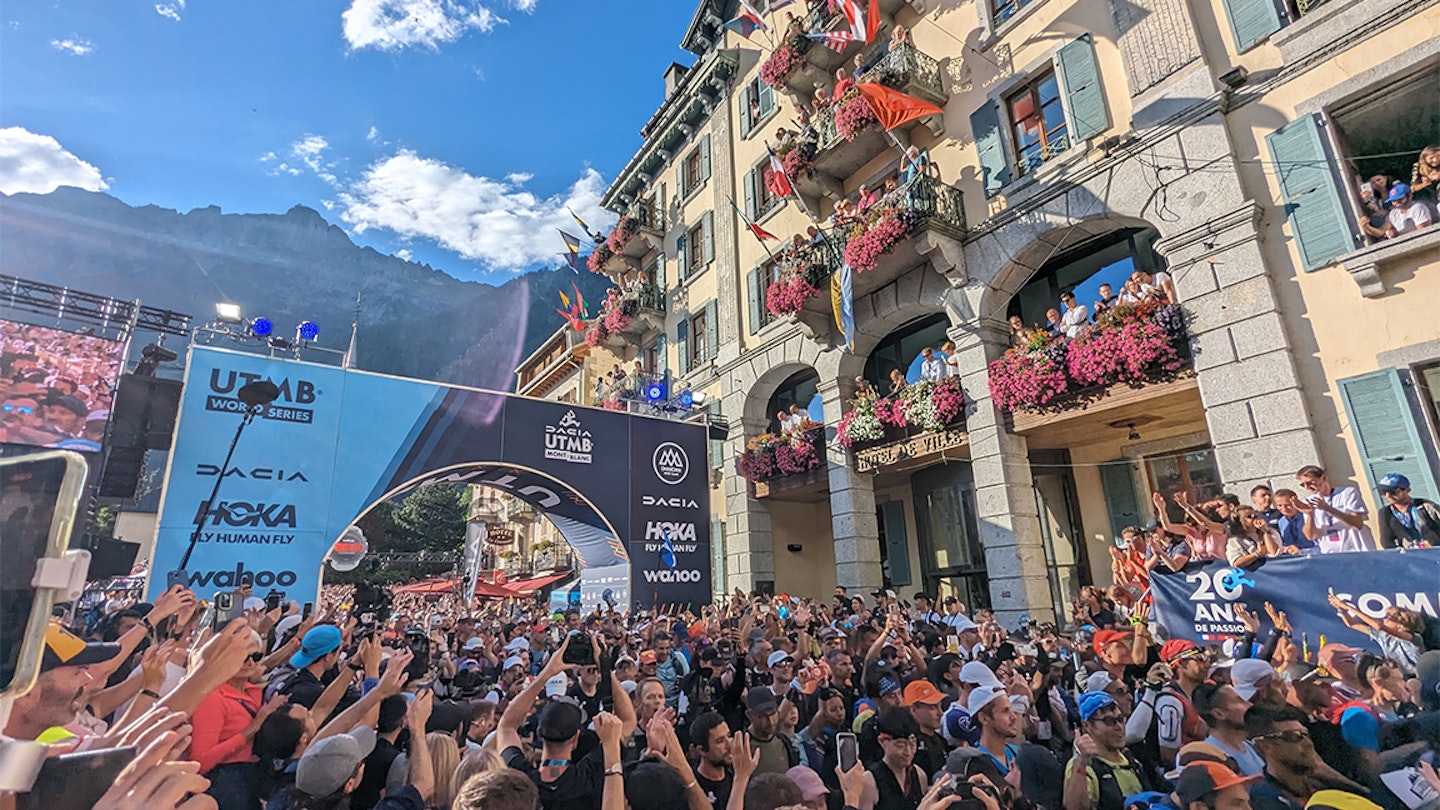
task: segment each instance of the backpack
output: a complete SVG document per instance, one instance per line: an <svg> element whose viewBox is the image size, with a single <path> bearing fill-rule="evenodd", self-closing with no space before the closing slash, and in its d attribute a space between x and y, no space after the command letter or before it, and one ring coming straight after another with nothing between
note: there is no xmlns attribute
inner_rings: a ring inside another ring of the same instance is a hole
<svg viewBox="0 0 1440 810"><path fill-rule="evenodd" d="M1125 810L1126 795L1120 787L1115 774L1117 770L1125 770L1134 774L1143 792L1152 789L1152 783L1144 767L1127 756L1125 764L1117 767L1096 757L1091 759L1090 769L1095 773L1099 787L1098 801L1092 810Z"/></svg>

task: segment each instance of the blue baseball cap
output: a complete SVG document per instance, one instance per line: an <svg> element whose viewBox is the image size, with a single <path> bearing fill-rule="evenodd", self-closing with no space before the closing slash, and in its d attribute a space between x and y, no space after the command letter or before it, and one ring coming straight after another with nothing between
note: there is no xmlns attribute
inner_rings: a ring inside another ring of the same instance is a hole
<svg viewBox="0 0 1440 810"><path fill-rule="evenodd" d="M1411 190L1410 186L1404 183L1395 183L1392 187L1386 200L1387 204L1392 204L1401 200L1410 194Z"/></svg>
<svg viewBox="0 0 1440 810"><path fill-rule="evenodd" d="M1103 692L1085 692L1079 695L1077 700L1079 712L1081 719L1087 721L1103 708L1117 703L1109 694Z"/></svg>
<svg viewBox="0 0 1440 810"><path fill-rule="evenodd" d="M326 624L314 627L305 634L302 640L300 650L291 657L289 663L296 668L303 668L310 665L320 658L338 649L342 642L342 634L338 627Z"/></svg>
<svg viewBox="0 0 1440 810"><path fill-rule="evenodd" d="M1411 489L1411 484L1407 477L1398 473L1388 473L1379 480L1377 488L1382 493L1389 491L1401 489Z"/></svg>

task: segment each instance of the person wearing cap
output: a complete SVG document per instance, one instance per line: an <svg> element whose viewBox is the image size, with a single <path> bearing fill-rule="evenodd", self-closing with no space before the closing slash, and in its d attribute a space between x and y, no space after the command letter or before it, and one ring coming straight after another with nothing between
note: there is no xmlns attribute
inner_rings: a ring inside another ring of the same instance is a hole
<svg viewBox="0 0 1440 810"><path fill-rule="evenodd" d="M1078 699L1081 728L1074 742L1074 753L1064 778L1064 810L1125 810L1125 797L1153 788L1151 780L1144 766L1126 754L1126 716L1112 696L1102 691L1083 692Z"/></svg>
<svg viewBox="0 0 1440 810"><path fill-rule="evenodd" d="M1360 226L1365 234L1373 239L1383 239L1394 238L1407 233L1427 227L1433 222L1433 216L1426 201L1414 199L1410 185L1402 182L1397 182L1391 187L1383 203L1388 211L1383 226L1377 227L1371 224L1368 217L1361 217Z"/></svg>
<svg viewBox="0 0 1440 810"><path fill-rule="evenodd" d="M799 763L799 753L791 738L779 731L778 724L779 703L769 686L754 686L749 689L745 698L747 724L753 751L758 752L759 761L756 769L756 773L768 773L781 774Z"/></svg>
<svg viewBox="0 0 1440 810"><path fill-rule="evenodd" d="M1284 681L1272 665L1263 659L1253 658L1245 658L1236 662L1230 669L1230 678L1231 684L1239 695L1253 705L1279 706L1287 704L1288 696Z"/></svg>
<svg viewBox="0 0 1440 810"><path fill-rule="evenodd" d="M1377 488L1385 504L1380 513L1380 545L1383 549L1429 547L1440 546L1440 505L1426 499L1411 496L1411 482L1405 475L1391 472L1383 476L1378 483Z"/></svg>
<svg viewBox="0 0 1440 810"><path fill-rule="evenodd" d="M583 810L599 806L606 772L603 746L596 746L577 761L572 761L581 730L586 720L580 706L572 700L559 699L548 702L536 720L542 747L542 760L538 770L531 767L518 730L530 716L547 680L563 671L564 649L580 637L567 636L561 646L546 662L540 673L507 707L497 726L495 740L506 766L528 773L539 789L541 810ZM612 683L615 716L621 720L620 739L632 736L636 727L636 715L629 697L618 683Z"/></svg>
<svg viewBox="0 0 1440 810"><path fill-rule="evenodd" d="M844 700L839 691L824 685L817 687L813 696L815 710L807 725L798 731L795 738L795 743L800 755L800 762L824 774L829 774L825 764L833 759L836 735L846 729L847 714Z"/></svg>
<svg viewBox="0 0 1440 810"><path fill-rule="evenodd" d="M1235 770L1243 776L1258 776L1264 772L1264 762L1258 751L1247 739L1244 718L1251 704L1230 685L1205 682L1196 687L1191 696L1194 708L1208 727L1209 733L1204 742L1219 749L1235 763Z"/></svg>
<svg viewBox="0 0 1440 810"><path fill-rule="evenodd" d="M790 696L793 690L797 692L794 676L794 658L791 653L784 650L773 650L766 660L768 669L771 675L770 688L775 695L777 701L783 700Z"/></svg>
<svg viewBox="0 0 1440 810"><path fill-rule="evenodd" d="M1300 486L1309 492L1309 496L1297 502L1297 506L1306 516L1304 531L1307 538L1316 543L1320 554L1352 552L1373 550L1374 546L1366 521L1369 513L1357 487L1334 487L1329 481L1325 470L1315 465L1306 465L1295 474Z"/></svg>
<svg viewBox="0 0 1440 810"><path fill-rule="evenodd" d="M886 709L903 707L903 689L901 680L892 672L887 672L878 677L871 691L874 696L873 708L867 712L857 712L856 720L859 724L858 737L860 760L867 765L880 760L883 755L883 749L879 742L878 715Z"/></svg>
<svg viewBox="0 0 1440 810"><path fill-rule="evenodd" d="M321 678L339 663L343 636L339 628L329 624L322 624L311 628L302 638L299 650L290 657L289 664L297 670L285 679L277 693L287 695L289 701L312 709L326 689L326 683Z"/></svg>
<svg viewBox="0 0 1440 810"><path fill-rule="evenodd" d="M293 789L289 795L287 807L322 808L354 807L350 801L365 776L367 759L375 750L377 739L375 731L368 726L359 726L347 733L324 737L309 744L299 759ZM422 743L411 746L406 779L371 805L376 810L425 810L427 798L434 792L434 775L428 747ZM433 693L424 690L416 696L407 713L407 724L413 739L423 741L426 723L431 712Z"/></svg>
<svg viewBox="0 0 1440 810"><path fill-rule="evenodd" d="M1240 776L1222 764L1208 761L1199 761L1184 767L1175 781L1174 795L1177 800L1181 810L1249 810L1249 787L1260 780L1260 776L1246 777Z"/></svg>
<svg viewBox="0 0 1440 810"><path fill-rule="evenodd" d="M928 777L914 762L919 727L911 713L902 708L890 708L880 712L876 719L883 755L881 759L866 766L861 801L860 810L915 810L928 787Z"/></svg>
<svg viewBox="0 0 1440 810"><path fill-rule="evenodd" d="M1153 698L1154 720L1162 761L1173 762L1184 744L1203 740L1209 732L1205 722L1192 703L1191 696L1205 681L1209 674L1210 664L1208 653L1190 640L1171 639L1161 647L1160 657L1174 677L1160 688ZM1146 696L1142 695L1142 704Z"/></svg>
<svg viewBox="0 0 1440 810"><path fill-rule="evenodd" d="M800 790L803 801L803 807L809 810L827 810L827 798L830 791L816 771L805 765L798 765L788 770L785 774Z"/></svg>
<svg viewBox="0 0 1440 810"><path fill-rule="evenodd" d="M49 729L67 726L75 720L78 712L84 708L86 697L95 682L91 668L111 661L121 653L121 645L113 643L87 642L56 624L51 624L46 627L45 641L40 674L34 687L26 694L14 700L4 734L18 740L36 740Z"/></svg>
<svg viewBox="0 0 1440 810"><path fill-rule="evenodd" d="M914 621L936 626L944 625L943 618L935 609L934 599L929 595L923 592L917 592L912 596L916 611Z"/></svg>
<svg viewBox="0 0 1440 810"><path fill-rule="evenodd" d="M978 745L980 737L980 728L973 720L968 710L968 699L977 687L990 686L1003 688L998 678L986 664L976 661L969 661L961 667L958 677L960 689L957 699L948 706L942 716L942 731L947 741L952 745Z"/></svg>
<svg viewBox="0 0 1440 810"><path fill-rule="evenodd" d="M42 429L52 433L61 438L72 439L81 436L89 410L85 403L77 397L69 395L53 395L46 398L42 404L45 422Z"/></svg>
<svg viewBox="0 0 1440 810"><path fill-rule="evenodd" d="M916 746L914 761L927 776L935 774L943 768L949 748L940 732L942 724L942 705L946 696L927 680L918 679L906 685L902 693L904 702L917 723Z"/></svg>
<svg viewBox="0 0 1440 810"><path fill-rule="evenodd" d="M1020 769L1018 758L1018 745L1012 742L1022 737L1022 718L1014 712L1006 690L1000 685L985 685L974 688L968 697L967 710L971 720L980 730L978 747L987 753L1002 777L1010 777L1011 771Z"/></svg>

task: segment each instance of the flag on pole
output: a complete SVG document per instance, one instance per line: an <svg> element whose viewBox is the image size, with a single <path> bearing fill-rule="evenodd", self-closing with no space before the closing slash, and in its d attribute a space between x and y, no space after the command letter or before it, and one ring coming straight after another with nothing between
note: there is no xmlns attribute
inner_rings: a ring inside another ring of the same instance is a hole
<svg viewBox="0 0 1440 810"><path fill-rule="evenodd" d="M830 32L809 33L805 34L806 38L820 43L838 53L843 53L849 44L857 40L850 31L834 31Z"/></svg>
<svg viewBox="0 0 1440 810"><path fill-rule="evenodd" d="M724 23L723 27L735 31L747 39L757 30L766 31L767 27L762 16L748 0L740 0L740 13L736 18Z"/></svg>
<svg viewBox="0 0 1440 810"><path fill-rule="evenodd" d="M567 207L567 210L582 230L588 236L597 244L604 242L604 237L597 232L591 230L587 224L577 215L572 210Z"/></svg>
<svg viewBox="0 0 1440 810"><path fill-rule="evenodd" d="M853 303L853 272L847 262L842 262L842 266L831 278L832 306L836 325L842 336L844 348L848 351L854 352L855 326Z"/></svg>
<svg viewBox="0 0 1440 810"><path fill-rule="evenodd" d="M862 7L863 0L840 0L842 11L850 27L850 31L856 40L867 43L872 41L878 31L880 21L879 0L868 0L868 6Z"/></svg>
<svg viewBox="0 0 1440 810"><path fill-rule="evenodd" d="M748 228L762 244L766 239L779 241L778 237L770 233L749 219L739 207L732 198L731 202L737 214L742 220Z"/></svg>
<svg viewBox="0 0 1440 810"><path fill-rule="evenodd" d="M769 156L771 172L771 189L778 197L791 197L794 193L793 185L785 171L783 162L768 144L766 145Z"/></svg>
<svg viewBox="0 0 1440 810"><path fill-rule="evenodd" d="M876 83L860 83L855 86L869 103L872 109L883 128L890 130L909 122L929 115L943 113L940 107L891 88Z"/></svg>
<svg viewBox="0 0 1440 810"><path fill-rule="evenodd" d="M568 264L574 272L579 273L578 261L581 244L579 238L559 230L567 250L566 259ZM567 302L566 307L570 306Z"/></svg>

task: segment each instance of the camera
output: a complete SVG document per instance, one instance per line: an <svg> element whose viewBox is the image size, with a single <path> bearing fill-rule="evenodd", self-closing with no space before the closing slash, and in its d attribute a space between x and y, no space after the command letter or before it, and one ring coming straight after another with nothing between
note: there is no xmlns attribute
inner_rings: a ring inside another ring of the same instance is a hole
<svg viewBox="0 0 1440 810"><path fill-rule="evenodd" d="M569 643L564 652L562 660L566 665L589 666L596 664L593 647L589 638L581 631L571 631Z"/></svg>
<svg viewBox="0 0 1440 810"><path fill-rule="evenodd" d="M355 636L357 640L372 637L378 628L386 622L390 616L394 598L388 590L368 582L361 582L356 585L351 615L356 619L357 624Z"/></svg>
<svg viewBox="0 0 1440 810"><path fill-rule="evenodd" d="M412 684L425 678L429 672L431 655L430 640L424 631L416 629L412 629L406 632L406 643L409 649L413 654L413 658L405 670Z"/></svg>
<svg viewBox="0 0 1440 810"><path fill-rule="evenodd" d="M948 807L962 810L984 810L985 804L976 794L980 791L984 791L998 800L995 791L987 785L978 785L974 783L961 781L954 783L941 789L937 795L937 799L953 796L961 797L960 801L952 803Z"/></svg>

